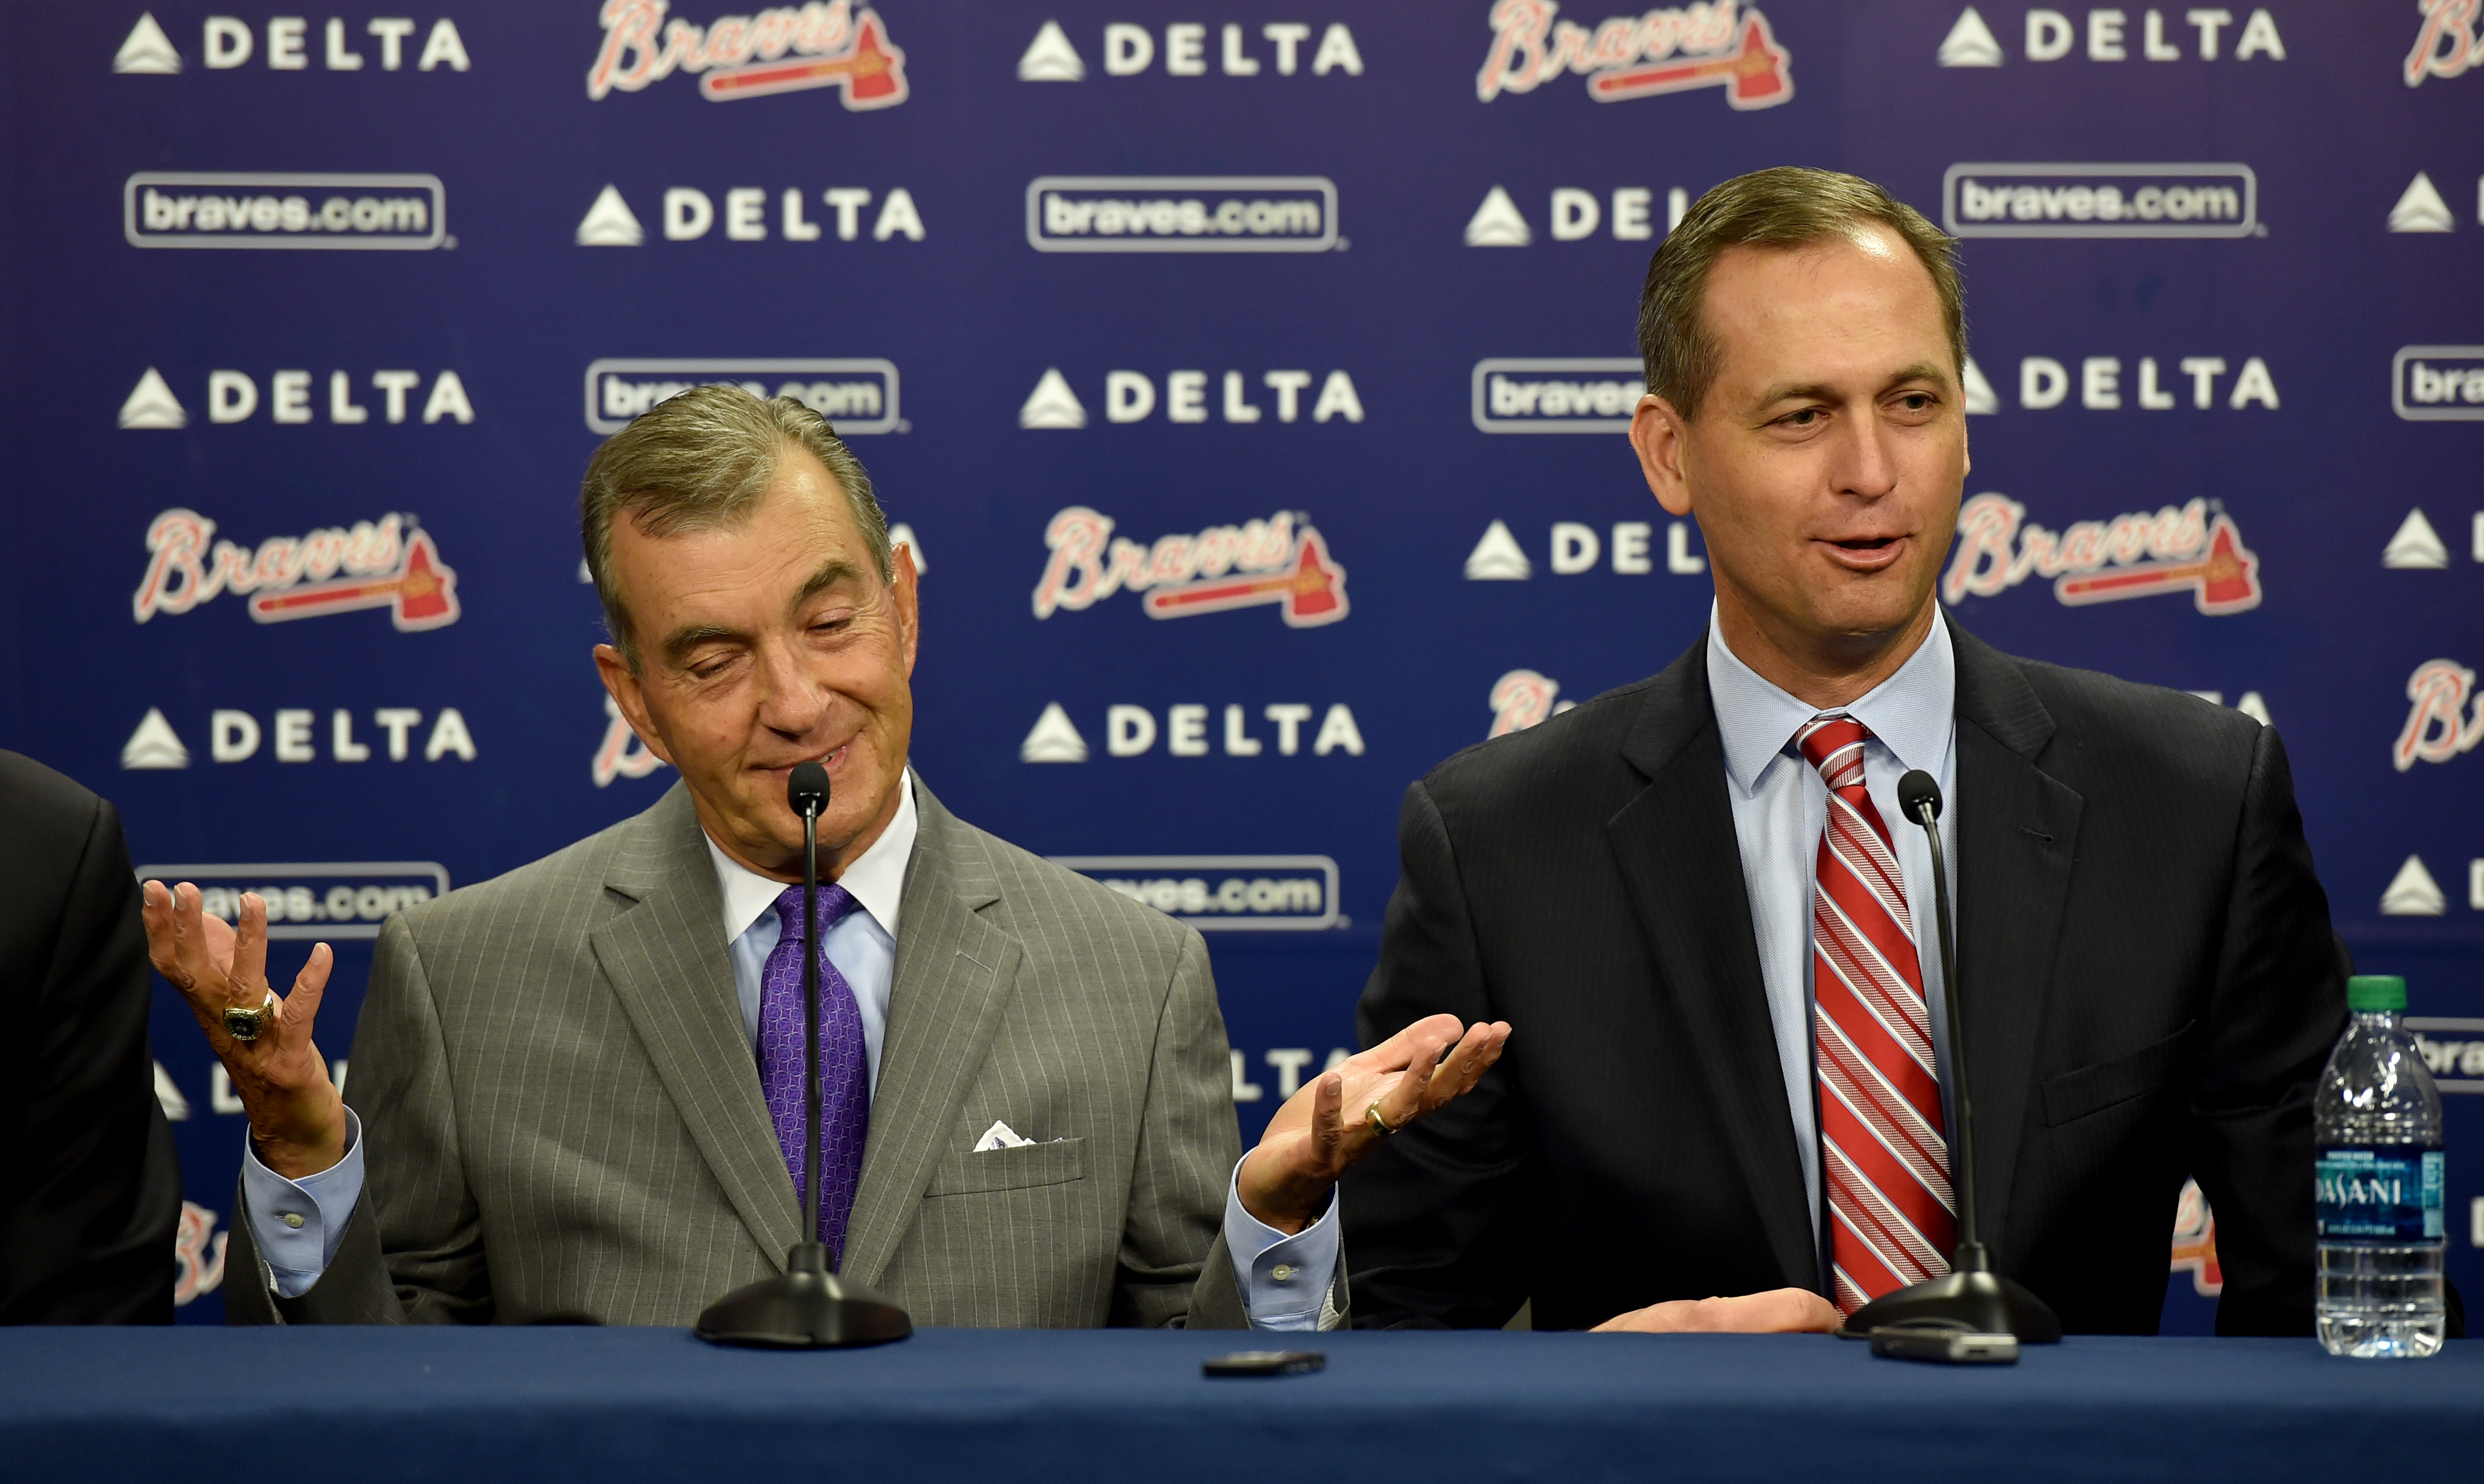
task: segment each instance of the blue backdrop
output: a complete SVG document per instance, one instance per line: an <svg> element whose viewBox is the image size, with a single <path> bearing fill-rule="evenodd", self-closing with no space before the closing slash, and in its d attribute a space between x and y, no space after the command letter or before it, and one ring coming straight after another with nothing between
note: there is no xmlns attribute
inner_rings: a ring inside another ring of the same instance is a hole
<svg viewBox="0 0 2484 1484"><path fill-rule="evenodd" d="M850 434L926 573L916 765L963 816L1199 923L1216 954L1246 1138L1298 1079L1345 1048L1390 888L1399 792L1447 752L1660 667L1695 637L1709 603L1699 537L1649 499L1620 433L1637 391L1632 321L1647 256L1686 200L1735 173L1794 161L1879 179L1963 237L1975 361L1970 519L1944 590L1963 623L2009 650L2209 694L2283 729L2335 919L2365 969L2402 972L2447 1091L2484 1092L2484 707L2471 692L2484 655L2483 289L2484 65L2473 2L2164 10L1722 0L1614 16L1537 0L977 3L904 0L724 13L722 0L564 0L279 15L256 0L124 0L121 6L9 5L4 359L14 539L0 547L0 737L119 802L139 863L224 889L282 888L284 973L314 935L341 944L321 1041L343 1057L377 921L403 903L502 872L643 807L672 781L612 720L586 656L600 630L574 534L577 478L597 439L679 387L720 378L804 396ZM243 1126L194 1029L161 985L155 1038L188 1177L186 1318L211 1319ZM2481 1292L2483 1098L2450 1096L2453 1273ZM2212 1275L2195 1204L2174 1232L2168 1324L2202 1328Z"/></svg>

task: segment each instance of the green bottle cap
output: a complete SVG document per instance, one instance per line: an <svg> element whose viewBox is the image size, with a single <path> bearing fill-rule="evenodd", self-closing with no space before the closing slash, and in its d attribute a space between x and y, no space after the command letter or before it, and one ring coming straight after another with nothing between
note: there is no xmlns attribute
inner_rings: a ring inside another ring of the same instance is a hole
<svg viewBox="0 0 2484 1484"><path fill-rule="evenodd" d="M2360 975L2349 978L2347 985L2347 997L2350 1010L2357 1012L2402 1012L2407 1006L2406 981L2401 977Z"/></svg>

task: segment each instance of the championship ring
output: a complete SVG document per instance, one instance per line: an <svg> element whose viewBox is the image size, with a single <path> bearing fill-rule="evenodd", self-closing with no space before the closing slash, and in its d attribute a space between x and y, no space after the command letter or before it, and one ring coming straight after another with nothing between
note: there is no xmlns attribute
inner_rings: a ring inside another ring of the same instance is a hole
<svg viewBox="0 0 2484 1484"><path fill-rule="evenodd" d="M278 1000L271 989L262 1004L255 1009L226 1009L223 1012L223 1024L228 1035L235 1041L247 1044L257 1040L275 1017Z"/></svg>

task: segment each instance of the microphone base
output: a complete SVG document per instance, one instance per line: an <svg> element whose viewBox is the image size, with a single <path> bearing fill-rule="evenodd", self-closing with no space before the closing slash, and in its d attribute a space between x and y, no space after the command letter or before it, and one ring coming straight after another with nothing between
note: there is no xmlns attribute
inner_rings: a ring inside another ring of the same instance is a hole
<svg viewBox="0 0 2484 1484"><path fill-rule="evenodd" d="M714 1344L776 1349L853 1348L906 1339L914 1332L906 1312L865 1285L844 1280L829 1269L824 1245L798 1242L789 1254L786 1273L734 1290L705 1309L692 1332L698 1337Z"/></svg>
<svg viewBox="0 0 2484 1484"><path fill-rule="evenodd" d="M1893 1327L2012 1335L2022 1343L2058 1343L2063 1336L2062 1325L2049 1307L2025 1287L2002 1276L1980 1268L1956 1272L1880 1296L1856 1310L1836 1333L1840 1338L1866 1339L1874 1329Z"/></svg>

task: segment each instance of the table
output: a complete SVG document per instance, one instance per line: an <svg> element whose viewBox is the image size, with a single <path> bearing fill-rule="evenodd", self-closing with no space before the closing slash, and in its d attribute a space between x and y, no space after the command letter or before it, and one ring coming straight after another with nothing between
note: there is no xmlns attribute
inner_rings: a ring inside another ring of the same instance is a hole
<svg viewBox="0 0 2484 1484"><path fill-rule="evenodd" d="M1606 1478L1964 1481L2427 1478L2462 1476L2484 1452L2484 1339L2418 1363L2332 1361L2308 1341L2090 1337L2029 1350L2016 1367L1945 1367L1873 1359L1863 1345L1816 1336L1650 1336L1498 1333L1341 1334L1303 1337L1329 1356L1324 1373L1282 1379L1203 1379L1199 1362L1249 1337L1217 1334L925 1331L896 1346L850 1352L776 1353L712 1349L678 1330L238 1329L0 1331L0 1476L15 1479L449 1480L1284 1480L1309 1471L1348 1484Z"/></svg>

